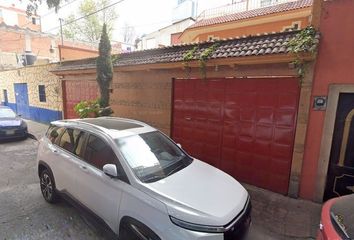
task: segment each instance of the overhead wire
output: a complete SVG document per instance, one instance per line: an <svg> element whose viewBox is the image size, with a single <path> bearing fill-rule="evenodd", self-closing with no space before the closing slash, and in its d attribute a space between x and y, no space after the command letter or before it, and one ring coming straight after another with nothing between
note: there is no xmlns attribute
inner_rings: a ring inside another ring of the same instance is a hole
<svg viewBox="0 0 354 240"><path fill-rule="evenodd" d="M68 22L67 22L61 25L64 26L65 26L73 23L80 20L91 16L99 12L107 9L124 1L126 0L120 0L116 2L115 2L100 9L85 15ZM48 30L47 30L40 33L49 34L53 34L49 32L59 28L60 28L60 25L59 25ZM7 40L3 40L0 42L5 42L18 41L22 39L16 39L12 40L8 39ZM39 35L41 36L33 37L30 39L43 38L48 36ZM66 4L61 7L62 8L78 0L72 0L72 1ZM21 26L22 29L24 27L33 22L29 22L24 25ZM48 15L50 14L45 14ZM6 33L5 34L6 36Z"/></svg>
<svg viewBox="0 0 354 240"><path fill-rule="evenodd" d="M120 0L116 2L115 2L100 9L85 15L75 19L68 22L64 22L64 24L62 24L62 27L73 23L82 19L86 18L95 14L99 12L109 8L126 0ZM60 28L60 25L57 26L52 28L46 31L47 33L59 28Z"/></svg>

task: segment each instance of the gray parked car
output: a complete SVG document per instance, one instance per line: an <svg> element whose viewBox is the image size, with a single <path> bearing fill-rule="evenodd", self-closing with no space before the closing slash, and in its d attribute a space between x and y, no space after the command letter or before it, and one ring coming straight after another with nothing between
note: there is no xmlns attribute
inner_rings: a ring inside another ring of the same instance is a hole
<svg viewBox="0 0 354 240"><path fill-rule="evenodd" d="M26 122L19 116L10 108L5 106L0 106L0 140L19 138L26 138L28 133L27 126Z"/></svg>

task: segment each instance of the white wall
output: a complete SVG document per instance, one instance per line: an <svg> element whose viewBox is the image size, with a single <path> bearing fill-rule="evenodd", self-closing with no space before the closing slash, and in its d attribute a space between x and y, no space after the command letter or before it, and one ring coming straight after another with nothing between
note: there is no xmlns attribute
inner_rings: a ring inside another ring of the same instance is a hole
<svg viewBox="0 0 354 240"><path fill-rule="evenodd" d="M19 25L18 21L18 17L16 12L1 8L2 13L2 17L4 21L7 25L13 26L15 25Z"/></svg>
<svg viewBox="0 0 354 240"><path fill-rule="evenodd" d="M186 0L176 6L173 10L172 13L172 21L173 23L187 18L196 18L196 1L194 0Z"/></svg>
<svg viewBox="0 0 354 240"><path fill-rule="evenodd" d="M186 20L176 23L149 34L145 35L142 39L138 47L139 50L155 48L159 47L160 45L167 46L171 45L171 34L182 32L196 21L190 19L186 19Z"/></svg>

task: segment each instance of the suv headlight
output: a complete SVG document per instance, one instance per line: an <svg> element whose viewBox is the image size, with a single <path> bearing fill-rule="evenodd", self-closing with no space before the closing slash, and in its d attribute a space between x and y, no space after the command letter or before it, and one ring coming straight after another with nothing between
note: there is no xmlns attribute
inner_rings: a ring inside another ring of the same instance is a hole
<svg viewBox="0 0 354 240"><path fill-rule="evenodd" d="M178 219L174 217L170 216L171 221L176 225L183 228L194 231L212 233L222 233L226 231L226 229L222 226L216 226L202 225L188 222Z"/></svg>

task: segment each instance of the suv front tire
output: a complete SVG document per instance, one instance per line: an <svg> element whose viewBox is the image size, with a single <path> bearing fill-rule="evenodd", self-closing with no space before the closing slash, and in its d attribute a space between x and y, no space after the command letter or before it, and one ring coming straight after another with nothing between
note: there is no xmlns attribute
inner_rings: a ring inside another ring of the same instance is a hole
<svg viewBox="0 0 354 240"><path fill-rule="evenodd" d="M41 171L40 176L40 186L42 194L45 200L50 203L54 203L57 202L58 198L59 198L56 192L54 179L48 170L49 169L45 169Z"/></svg>

